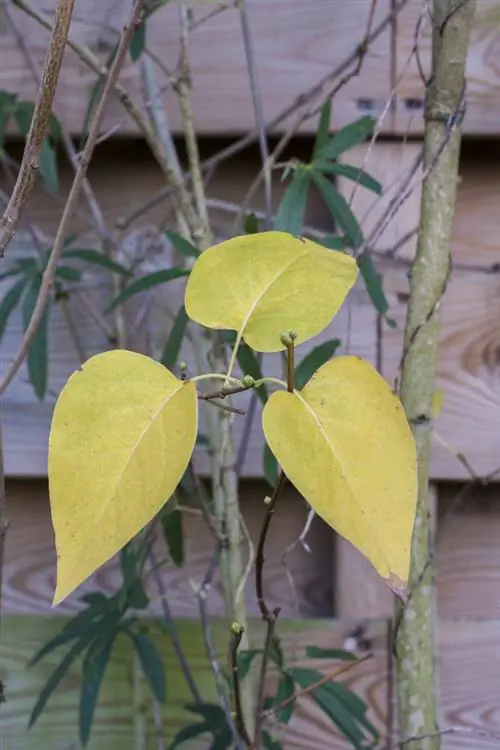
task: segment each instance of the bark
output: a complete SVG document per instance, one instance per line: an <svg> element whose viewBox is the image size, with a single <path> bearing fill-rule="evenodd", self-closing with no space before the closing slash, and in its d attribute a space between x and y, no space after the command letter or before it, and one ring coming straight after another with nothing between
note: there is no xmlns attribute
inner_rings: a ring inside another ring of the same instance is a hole
<svg viewBox="0 0 500 750"><path fill-rule="evenodd" d="M427 88L424 141L424 177L421 202L421 214L416 256L411 273L410 294L405 331L401 387L401 397L417 444L419 489L417 515L413 537L409 603L398 614L399 626L396 633L398 721L401 742L406 739L405 750L438 750L441 741L438 736L408 741L412 737L436 732L438 722L438 712L434 633L434 577L429 516L429 461L432 406L436 370L440 303L445 291L450 269L450 242L457 191L465 65L476 4L475 0L433 0L433 45L432 76Z"/></svg>

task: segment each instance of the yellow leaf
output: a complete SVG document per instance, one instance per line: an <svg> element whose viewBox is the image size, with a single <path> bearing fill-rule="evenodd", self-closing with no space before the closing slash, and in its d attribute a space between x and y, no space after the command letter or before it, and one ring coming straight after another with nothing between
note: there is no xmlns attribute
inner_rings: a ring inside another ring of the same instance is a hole
<svg viewBox="0 0 500 750"><path fill-rule="evenodd" d="M433 410L434 418L438 417L442 410L444 401L444 392L440 389L435 389L433 397Z"/></svg>
<svg viewBox="0 0 500 750"><path fill-rule="evenodd" d="M357 278L358 270L355 260L346 254L326 249L316 243L281 232L273 231L237 237L221 243L207 250L196 260L186 287L185 301L186 311L191 319L209 328L234 330L255 350L261 352L276 352L285 349L280 339L283 332L294 331L297 335L296 343L300 344L321 332L335 316Z"/></svg>
<svg viewBox="0 0 500 750"><path fill-rule="evenodd" d="M279 391L272 394L263 411L263 430L270 448L289 479L307 500L319 516L363 553L394 592L404 598L407 592L412 534L416 510L417 492L416 451L413 437L400 402L387 383L368 362L353 356L337 357L323 365L302 391L291 393Z"/></svg>
<svg viewBox="0 0 500 750"><path fill-rule="evenodd" d="M194 383L180 381L160 364L140 354L119 350L106 352L90 358L81 369L71 376L62 391L55 407L50 433L48 469L51 511L57 552L57 582L54 605L60 602L98 568L113 556L151 520L171 496L186 468L194 448L197 431L197 395Z"/></svg>

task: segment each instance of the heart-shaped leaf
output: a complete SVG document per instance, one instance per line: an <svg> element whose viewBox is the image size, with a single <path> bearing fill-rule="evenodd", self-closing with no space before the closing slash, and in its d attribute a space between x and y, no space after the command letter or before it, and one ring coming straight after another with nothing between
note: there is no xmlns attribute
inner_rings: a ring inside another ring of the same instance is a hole
<svg viewBox="0 0 500 750"><path fill-rule="evenodd" d="M307 500L319 516L363 553L392 590L403 599L407 593L412 533L416 510L417 490L416 450L414 440L400 401L387 383L368 362L354 356L336 357L321 367L301 392L290 393L279 391L272 394L263 410L263 427L266 440L286 475Z"/></svg>
<svg viewBox="0 0 500 750"><path fill-rule="evenodd" d="M355 261L347 254L328 250L309 240L294 237L284 232L271 231L250 235L240 236L221 243L203 252L194 265L186 287L185 304L188 315L199 324L215 329L235 330L238 334L237 345L241 339L258 352L276 352L285 349L280 337L284 332L293 331L298 336L295 343L299 344L317 335L331 322L357 278L358 271Z"/></svg>
<svg viewBox="0 0 500 750"><path fill-rule="evenodd" d="M197 395L194 383L181 381L160 364L142 355L128 351L116 350L99 354L88 360L81 370L72 375L63 389L56 404L50 432L48 468L51 510L57 551L57 585L53 603L58 604L98 568L113 556L152 519L171 496L186 469L195 445L197 430Z"/></svg>

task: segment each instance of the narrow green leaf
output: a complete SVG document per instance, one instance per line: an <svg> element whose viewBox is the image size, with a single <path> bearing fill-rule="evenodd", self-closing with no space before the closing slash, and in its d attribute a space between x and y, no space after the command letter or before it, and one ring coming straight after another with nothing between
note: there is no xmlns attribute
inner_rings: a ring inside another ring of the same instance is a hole
<svg viewBox="0 0 500 750"><path fill-rule="evenodd" d="M82 681L80 693L79 724L79 736L82 746L86 747L89 741L96 707L103 678L108 665L113 647L118 631L114 630L102 635L91 644L84 658L82 668Z"/></svg>
<svg viewBox="0 0 500 750"><path fill-rule="evenodd" d="M184 743L201 735L211 731L210 726L207 722L201 722L188 725L179 730L175 736L171 744L169 745L168 750L174 750Z"/></svg>
<svg viewBox="0 0 500 750"><path fill-rule="evenodd" d="M327 145L330 130L332 102L331 98L327 98L322 107L317 131L313 153L313 161L316 161L323 148Z"/></svg>
<svg viewBox="0 0 500 750"><path fill-rule="evenodd" d="M324 176L321 172L314 170L312 173L312 177L322 197L334 220L346 234L352 247L357 247L363 240L361 229L348 204L345 199Z"/></svg>
<svg viewBox="0 0 500 750"><path fill-rule="evenodd" d="M91 249L76 249L63 252L63 258L72 258L80 260L90 264L99 266L120 275L129 277L133 274L122 265L107 257L104 253Z"/></svg>
<svg viewBox="0 0 500 750"><path fill-rule="evenodd" d="M82 273L79 269L73 268L69 266L59 266L56 270L55 277L61 279L72 282L79 282L81 279Z"/></svg>
<svg viewBox="0 0 500 750"><path fill-rule="evenodd" d="M270 486L274 488L278 479L279 470L277 461L266 442L263 448L263 470L264 476Z"/></svg>
<svg viewBox="0 0 500 750"><path fill-rule="evenodd" d="M166 686L165 671L162 657L155 645L148 635L141 633L136 633L128 629L126 630L132 641L142 669L145 677L149 684L152 693L158 702L164 703L166 699Z"/></svg>
<svg viewBox="0 0 500 750"><path fill-rule="evenodd" d="M24 100L20 101L18 100L14 108L13 115L20 133L23 138L27 137L30 128L34 110L34 102Z"/></svg>
<svg viewBox="0 0 500 750"><path fill-rule="evenodd" d="M263 747L267 750L282 750L282 746L280 742L276 739L272 737L268 731L264 730L262 732L262 739Z"/></svg>
<svg viewBox="0 0 500 750"><path fill-rule="evenodd" d="M333 660L355 661L358 660L356 656L350 652L338 649L325 649L312 645L306 647L306 654L308 658L326 659Z"/></svg>
<svg viewBox="0 0 500 750"><path fill-rule="evenodd" d="M174 509L173 511L162 513L161 518L161 524L164 538L172 560L177 567L182 567L185 559L184 538L184 534L182 514L178 509Z"/></svg>
<svg viewBox="0 0 500 750"><path fill-rule="evenodd" d="M358 260L358 266L365 284L366 289L375 308L379 314L384 315L389 311L389 305L383 289L382 279L377 271L369 254L364 253Z"/></svg>
<svg viewBox="0 0 500 750"><path fill-rule="evenodd" d="M80 601L81 601L91 606L100 606L105 605L105 603L109 601L107 597L101 592L89 592L79 597Z"/></svg>
<svg viewBox="0 0 500 750"><path fill-rule="evenodd" d="M82 148L88 133L89 126L96 107L101 98L105 83L107 79L106 76L99 75L93 88L90 95L88 105L85 113L84 120L81 131L82 135L80 146ZM115 44L110 53L105 63L105 67L109 70L116 56L118 49L118 44Z"/></svg>
<svg viewBox="0 0 500 750"><path fill-rule="evenodd" d="M108 308L107 312L111 311L121 304L128 300L134 296L155 286L167 283L177 278L189 275L190 271L188 269L174 268L154 272L139 278L132 282L112 303Z"/></svg>
<svg viewBox="0 0 500 750"><path fill-rule="evenodd" d="M249 375L256 380L260 380L263 376L259 362L253 350L245 344L241 344L237 353L237 361L244 375ZM255 390L262 404L265 404L268 398L268 393L266 385L263 384Z"/></svg>
<svg viewBox="0 0 500 750"><path fill-rule="evenodd" d="M172 370L177 363L180 353L184 337L189 323L189 319L186 312L184 304L179 310L176 316L162 354L160 361L166 368Z"/></svg>
<svg viewBox="0 0 500 750"><path fill-rule="evenodd" d="M284 701L291 699L294 693L295 688L295 684L292 674L284 673L278 685L278 689L273 703L276 707L280 706ZM288 724L293 714L295 706L295 700L290 700L290 702L280 710L276 711L275 715L278 722L282 724Z"/></svg>
<svg viewBox="0 0 500 750"><path fill-rule="evenodd" d="M348 713L357 720L360 725L373 737L378 745L379 734L378 730L373 726L366 716L368 709L368 705L357 695L345 685L339 682L330 682L326 687L328 691L336 696L340 703L344 705Z"/></svg>
<svg viewBox="0 0 500 750"><path fill-rule="evenodd" d="M48 325L51 299L47 303L39 325L29 349L27 359L27 366L29 379L39 400L43 401L46 392L48 375ZM32 280L27 289L23 303L23 315L24 329L26 330L31 320L34 308L38 298L42 279L39 273Z"/></svg>
<svg viewBox="0 0 500 750"><path fill-rule="evenodd" d="M198 705L191 704L186 706L187 710L200 715L203 717L214 737L214 741L210 746L210 750L226 750L232 746L233 742L232 733L230 728L227 723L225 714L222 708L218 705L205 703L206 704Z"/></svg>
<svg viewBox="0 0 500 750"><path fill-rule="evenodd" d="M329 249L342 251L349 247L349 243L344 236L335 236L326 236L321 239L314 240L319 244Z"/></svg>
<svg viewBox="0 0 500 750"><path fill-rule="evenodd" d="M365 171L359 168L350 165L342 164L338 162L331 162L319 160L315 162L315 168L325 174L333 174L345 177L355 182L380 196L383 191L382 184Z"/></svg>
<svg viewBox="0 0 500 750"><path fill-rule="evenodd" d="M142 578L143 565L136 550L136 543L133 541L125 545L120 552L120 562L123 581L123 589L125 600L124 607L139 610L145 609L149 603L149 598L145 590Z"/></svg>
<svg viewBox="0 0 500 750"><path fill-rule="evenodd" d="M299 166L295 171L291 182L286 190L279 207L274 223L274 229L281 231L288 232L293 235L298 236L302 233L307 202L308 193L311 180L311 172L303 167Z"/></svg>
<svg viewBox="0 0 500 750"><path fill-rule="evenodd" d="M270 653L270 657L272 661L279 669L283 669L284 665L284 656L279 637L277 635L272 638Z"/></svg>
<svg viewBox="0 0 500 750"><path fill-rule="evenodd" d="M372 134L377 120L371 116L364 116L347 125L335 135L329 138L317 155L320 160L331 159L336 159L341 154L355 146L364 142L368 136Z"/></svg>
<svg viewBox="0 0 500 750"><path fill-rule="evenodd" d="M321 366L330 359L341 344L340 339L332 339L317 346L306 355L298 365L295 372L295 386L296 390L301 390Z"/></svg>
<svg viewBox="0 0 500 750"><path fill-rule="evenodd" d="M256 656L263 653L263 649L252 649L248 650L239 651L237 659L238 667L238 672L240 680L244 680L247 676L249 672L253 662Z"/></svg>
<svg viewBox="0 0 500 750"><path fill-rule="evenodd" d="M259 223L257 218L254 213L250 213L245 216L244 225L244 234L254 234L259 232Z"/></svg>
<svg viewBox="0 0 500 750"><path fill-rule="evenodd" d="M20 302L22 294L26 287L28 282L27 278L22 278L11 286L7 292L4 295L0 303L0 341L2 340L10 317L13 312Z"/></svg>
<svg viewBox="0 0 500 750"><path fill-rule="evenodd" d="M41 178L51 193L57 194L59 187L59 181L57 163L57 154L56 150L51 144L47 136L43 141L40 153L39 168L39 173Z"/></svg>
<svg viewBox="0 0 500 750"><path fill-rule="evenodd" d="M166 237L171 243L176 250L184 256L188 258L195 258L199 256L200 252L197 248L184 238L180 235L174 232L166 231L165 234Z"/></svg>
<svg viewBox="0 0 500 750"><path fill-rule="evenodd" d="M72 665L77 658L94 638L94 634L86 633L73 645L53 672L45 684L39 696L31 713L28 726L29 729L35 724L44 709L47 702L50 697Z"/></svg>
<svg viewBox="0 0 500 750"><path fill-rule="evenodd" d="M145 48L146 40L146 24L144 21L135 28L130 44L130 48L129 48L131 60L134 62L137 62L141 56Z"/></svg>
<svg viewBox="0 0 500 750"><path fill-rule="evenodd" d="M6 128L13 114L16 105L17 95L6 91L0 91L0 153L3 151Z"/></svg>
<svg viewBox="0 0 500 750"><path fill-rule="evenodd" d="M15 276L19 276L22 272L22 268L18 267L17 268L11 269L2 273L0 273L0 281L2 281L8 278L11 278Z"/></svg>

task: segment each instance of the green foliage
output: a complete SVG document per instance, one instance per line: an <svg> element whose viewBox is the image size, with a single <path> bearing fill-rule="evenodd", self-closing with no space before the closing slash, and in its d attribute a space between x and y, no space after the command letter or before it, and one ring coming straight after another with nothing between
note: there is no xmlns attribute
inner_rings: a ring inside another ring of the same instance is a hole
<svg viewBox="0 0 500 750"><path fill-rule="evenodd" d="M189 275L189 270L181 268L170 268L168 269L153 272L136 279L129 284L112 302L106 311L109 312L138 294L151 289L156 286L161 285L176 279Z"/></svg>
<svg viewBox="0 0 500 750"><path fill-rule="evenodd" d="M160 360L163 365L169 369L173 369L177 363L182 345L188 327L189 319L183 304L178 311L174 321L168 338L165 344Z"/></svg>
<svg viewBox="0 0 500 750"><path fill-rule="evenodd" d="M160 517L164 539L173 562L178 567L183 567L185 559L184 535L182 515L181 511L174 507L173 510L168 503L161 512Z"/></svg>
<svg viewBox="0 0 500 750"><path fill-rule="evenodd" d="M176 735L172 743L169 745L168 750L174 750L189 740L208 734L212 735L212 741L209 747L212 750L228 750L232 747L233 741L233 737L231 729L228 725L224 711L220 706L214 704L206 703L199 706L191 704L184 706L187 710L201 717L201 721L183 727Z"/></svg>

